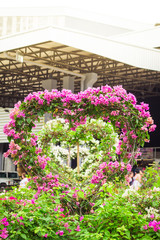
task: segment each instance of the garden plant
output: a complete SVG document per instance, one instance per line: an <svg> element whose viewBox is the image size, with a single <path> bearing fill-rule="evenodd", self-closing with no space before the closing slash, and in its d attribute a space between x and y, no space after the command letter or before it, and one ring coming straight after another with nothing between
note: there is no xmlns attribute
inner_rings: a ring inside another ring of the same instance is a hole
<svg viewBox="0 0 160 240"><path fill-rule="evenodd" d="M160 229L159 204L160 190L159 185L160 181L159 170L157 166L146 169L143 185L139 191L126 191L124 177L128 171L131 171L132 167L140 153L139 147L143 147L145 142L149 141L149 132L154 131L156 127L150 115L148 104L143 103L137 104L136 97L119 86L104 86L100 88L90 88L75 95L70 90L56 90L32 93L28 95L22 103L18 102L10 115L11 121L4 127L4 131L7 135L10 143L6 156L11 156L15 164L21 165L28 175L30 180L27 187L22 189L16 188L0 196L0 238L17 240L26 239L80 239L107 239L111 240L120 239L160 239ZM67 132L65 142L71 147L73 142L90 141L93 137L101 139L94 161L100 163L93 167L88 177L83 177L86 169L80 170L74 174L70 173L57 160L55 155L51 153L51 141L54 145L57 140L62 143ZM45 113L49 113L55 118L63 118L68 125L66 131L62 131L63 124L56 128L48 134L35 135L32 131L36 123ZM104 139L100 136L101 132L93 128L87 131L83 126L89 119L104 122L107 130L103 135ZM118 135L118 144L114 142ZM101 157L99 152L103 153Z"/></svg>

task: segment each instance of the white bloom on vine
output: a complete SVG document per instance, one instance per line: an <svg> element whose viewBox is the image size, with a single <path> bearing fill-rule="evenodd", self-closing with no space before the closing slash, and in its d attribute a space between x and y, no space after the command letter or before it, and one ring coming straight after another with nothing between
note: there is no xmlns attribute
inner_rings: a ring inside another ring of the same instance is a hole
<svg viewBox="0 0 160 240"><path fill-rule="evenodd" d="M156 209L152 207L148 207L150 208L145 208L145 209L147 213L148 214L144 215L144 218L149 218L150 220L150 216L153 215L154 215L155 220L156 219L159 218L159 210Z"/></svg>
<svg viewBox="0 0 160 240"><path fill-rule="evenodd" d="M153 190L155 192L160 191L160 187L154 187Z"/></svg>

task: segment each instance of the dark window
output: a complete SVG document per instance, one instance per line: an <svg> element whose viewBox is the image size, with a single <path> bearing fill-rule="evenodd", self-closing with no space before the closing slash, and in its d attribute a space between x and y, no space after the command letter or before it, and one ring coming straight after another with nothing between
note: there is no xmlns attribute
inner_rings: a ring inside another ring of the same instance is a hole
<svg viewBox="0 0 160 240"><path fill-rule="evenodd" d="M10 172L9 174L8 172L8 178L18 178L17 173Z"/></svg>
<svg viewBox="0 0 160 240"><path fill-rule="evenodd" d="M0 172L0 178L6 178L6 173L2 172Z"/></svg>

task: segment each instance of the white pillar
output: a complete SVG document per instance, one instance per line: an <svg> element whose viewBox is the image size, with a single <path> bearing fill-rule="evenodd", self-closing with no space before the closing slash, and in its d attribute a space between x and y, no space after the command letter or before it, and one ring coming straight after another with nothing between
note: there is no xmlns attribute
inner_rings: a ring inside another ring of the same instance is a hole
<svg viewBox="0 0 160 240"><path fill-rule="evenodd" d="M3 153L2 155L3 149L3 143L1 143L0 146L0 170L4 170L2 168L2 159Z"/></svg>
<svg viewBox="0 0 160 240"><path fill-rule="evenodd" d="M70 89L74 94L74 81L75 77L71 76L64 76L63 79L63 89Z"/></svg>
<svg viewBox="0 0 160 240"><path fill-rule="evenodd" d="M38 18L39 17L35 16L33 18L33 28L37 28L38 26Z"/></svg>
<svg viewBox="0 0 160 240"><path fill-rule="evenodd" d="M15 16L13 17L12 18L12 24L11 33L14 34L17 32L16 26L17 22L17 17Z"/></svg>
<svg viewBox="0 0 160 240"><path fill-rule="evenodd" d="M57 89L57 80L51 79L47 79L42 81L42 86L43 88L49 90L47 91L51 91L53 89ZM44 122L46 123L48 121L53 119L52 114L48 113L45 113L44 118Z"/></svg>
<svg viewBox="0 0 160 240"><path fill-rule="evenodd" d="M2 36L6 35L7 33L7 25L8 17L3 17L3 21L2 30Z"/></svg>
<svg viewBox="0 0 160 240"><path fill-rule="evenodd" d="M86 76L86 77L84 81L84 90L90 87L91 89L93 86L93 85L97 80L97 74L95 73L89 73L85 74Z"/></svg>
<svg viewBox="0 0 160 240"><path fill-rule="evenodd" d="M49 90L47 91L51 91L53 89L57 89L57 81L53 79L47 79L42 81L42 86L43 88Z"/></svg>

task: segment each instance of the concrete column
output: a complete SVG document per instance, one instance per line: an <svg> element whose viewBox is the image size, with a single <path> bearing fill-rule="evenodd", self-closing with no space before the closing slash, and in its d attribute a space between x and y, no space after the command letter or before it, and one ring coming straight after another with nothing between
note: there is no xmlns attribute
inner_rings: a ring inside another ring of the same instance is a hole
<svg viewBox="0 0 160 240"><path fill-rule="evenodd" d="M53 89L57 89L57 81L53 79L47 79L42 81L42 86L43 88L49 90L47 91L51 91Z"/></svg>
<svg viewBox="0 0 160 240"><path fill-rule="evenodd" d="M88 73L87 72L86 77L84 81L84 90L90 87L91 89L93 86L93 85L97 80L97 74L95 73Z"/></svg>
<svg viewBox="0 0 160 240"><path fill-rule="evenodd" d="M33 26L34 28L38 28L38 18L39 17L35 16L33 18Z"/></svg>
<svg viewBox="0 0 160 240"><path fill-rule="evenodd" d="M70 89L74 94L74 81L75 77L71 76L64 76L63 79L63 89Z"/></svg>
<svg viewBox="0 0 160 240"><path fill-rule="evenodd" d="M2 170L2 163L3 149L3 143L1 143L0 146L0 170Z"/></svg>
<svg viewBox="0 0 160 240"><path fill-rule="evenodd" d="M16 30L17 18L15 15L13 18L12 16L12 28L11 33L14 34L16 33Z"/></svg>
<svg viewBox="0 0 160 240"><path fill-rule="evenodd" d="M47 91L51 91L53 89L57 89L57 81L53 79L47 79L42 81L42 86L43 88L49 90ZM49 113L45 113L44 118L44 119L45 124L48 120L49 121L53 119L51 114Z"/></svg>
<svg viewBox="0 0 160 240"><path fill-rule="evenodd" d="M7 33L7 25L8 17L3 17L3 21L2 32L2 36L6 35Z"/></svg>

